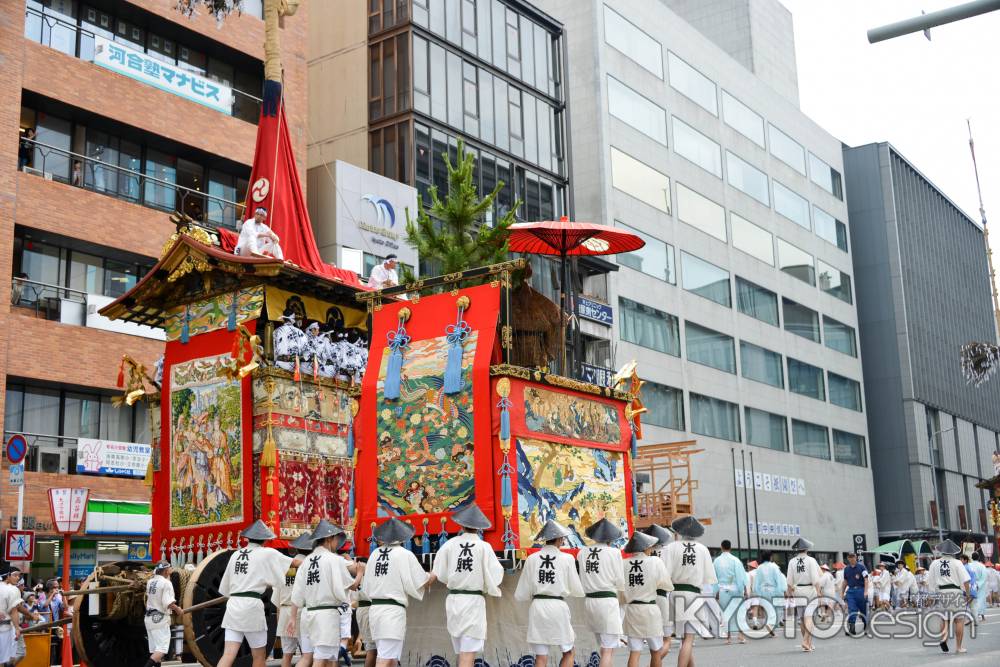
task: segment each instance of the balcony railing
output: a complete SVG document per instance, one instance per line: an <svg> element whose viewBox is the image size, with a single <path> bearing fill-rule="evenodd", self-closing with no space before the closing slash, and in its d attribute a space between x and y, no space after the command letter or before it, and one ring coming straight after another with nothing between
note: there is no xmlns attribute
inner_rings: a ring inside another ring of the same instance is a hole
<svg viewBox="0 0 1000 667"><path fill-rule="evenodd" d="M12 279L11 300L12 306L33 309L37 317L80 326L86 326L87 302L87 292L16 277Z"/></svg>
<svg viewBox="0 0 1000 667"><path fill-rule="evenodd" d="M22 137L21 142L33 144L34 160L24 171L52 180L170 213L176 210L182 211L196 220L210 225L236 229L243 216L244 204L232 201L91 157Z"/></svg>
<svg viewBox="0 0 1000 667"><path fill-rule="evenodd" d="M53 15L28 8L26 14L24 34L26 38L74 57L87 61L92 61L96 34L76 24ZM232 116L257 125L260 113L261 98L232 87L233 99Z"/></svg>

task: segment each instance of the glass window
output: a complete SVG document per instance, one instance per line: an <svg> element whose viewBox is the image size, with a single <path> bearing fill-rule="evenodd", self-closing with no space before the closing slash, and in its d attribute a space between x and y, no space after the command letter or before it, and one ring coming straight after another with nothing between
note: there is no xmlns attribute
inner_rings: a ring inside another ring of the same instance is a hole
<svg viewBox="0 0 1000 667"><path fill-rule="evenodd" d="M621 227L638 236L646 242L642 249L629 253L617 254L617 263L676 285L674 250L673 246L621 223L617 220L615 225Z"/></svg>
<svg viewBox="0 0 1000 667"><path fill-rule="evenodd" d="M521 78L526 83L531 86L535 86L535 63L533 22L522 16L520 30L521 52L522 59ZM542 56L544 59L544 52Z"/></svg>
<svg viewBox="0 0 1000 667"><path fill-rule="evenodd" d="M463 85L462 60L457 54L446 52L447 68L447 121L449 125L459 129L463 128L462 119L463 112L462 89Z"/></svg>
<svg viewBox="0 0 1000 667"><path fill-rule="evenodd" d="M461 45L461 36L460 32L461 24L461 13L459 0L445 0L445 6L444 10L445 16L445 34L443 35L449 41L457 45Z"/></svg>
<svg viewBox="0 0 1000 667"><path fill-rule="evenodd" d="M865 441L864 437L834 429L833 433L834 455L835 461L847 464L865 467L867 464Z"/></svg>
<svg viewBox="0 0 1000 667"><path fill-rule="evenodd" d="M857 357L857 347L855 330L851 327L829 317L824 315L823 320L823 327L826 346L830 348L851 356Z"/></svg>
<svg viewBox="0 0 1000 667"><path fill-rule="evenodd" d="M849 409L860 412L862 411L861 388L858 382L848 378L829 372L827 374L829 397L830 403Z"/></svg>
<svg viewBox="0 0 1000 667"><path fill-rule="evenodd" d="M32 241L25 241L21 257L21 272L28 273L28 280L48 285L60 286L64 284L64 264L61 260L61 251L59 247ZM35 290L29 286L22 291L21 303L33 303L36 299Z"/></svg>
<svg viewBox="0 0 1000 667"><path fill-rule="evenodd" d="M728 182L734 187L756 199L765 205L771 205L768 190L767 176L761 171L730 152L726 150L726 163Z"/></svg>
<svg viewBox="0 0 1000 667"><path fill-rule="evenodd" d="M718 144L674 116L672 120L674 147L676 153L720 178L722 178L721 150Z"/></svg>
<svg viewBox="0 0 1000 667"><path fill-rule="evenodd" d="M739 132L759 145L763 148L765 144L763 118L723 89L722 94L722 104L724 121Z"/></svg>
<svg viewBox="0 0 1000 667"><path fill-rule="evenodd" d="M64 423L62 435L73 437L94 438L100 438L100 397L96 395L85 394L72 392L66 392L64 406Z"/></svg>
<svg viewBox="0 0 1000 667"><path fill-rule="evenodd" d="M488 143L492 144L494 140L495 121L494 120L494 101L493 97L494 87L493 76L486 72L480 69L479 74L480 83L478 88L479 100L479 111L481 119L480 128L480 137Z"/></svg>
<svg viewBox="0 0 1000 667"><path fill-rule="evenodd" d="M786 298L782 298L782 304L784 327L786 331L818 343L820 342L820 335L818 314L812 310Z"/></svg>
<svg viewBox="0 0 1000 667"><path fill-rule="evenodd" d="M524 158L531 163L538 164L538 149L537 136L540 129L536 120L536 104L534 96L524 92L522 95L523 106L522 110L523 118Z"/></svg>
<svg viewBox="0 0 1000 667"><path fill-rule="evenodd" d="M740 432L739 409L737 405L726 401L696 394L690 392L691 426L692 432L702 435L736 442L740 442Z"/></svg>
<svg viewBox="0 0 1000 667"><path fill-rule="evenodd" d="M848 251L847 229L845 224L816 206L813 206L813 214L816 234L821 238L836 246L845 252Z"/></svg>
<svg viewBox="0 0 1000 667"><path fill-rule="evenodd" d="M23 410L20 421L24 432L45 435L60 435L60 392L56 389L29 387L24 390Z"/></svg>
<svg viewBox="0 0 1000 667"><path fill-rule="evenodd" d="M809 204L806 199L800 196L776 180L773 180L774 194L774 207L776 212L806 229L810 229Z"/></svg>
<svg viewBox="0 0 1000 667"><path fill-rule="evenodd" d="M616 79L608 75L607 79L608 87L608 100L609 112L613 115L644 134L662 144L667 145L666 120L666 111L662 108Z"/></svg>
<svg viewBox="0 0 1000 667"><path fill-rule="evenodd" d="M110 260L106 260L104 274L104 295L117 298L125 293L137 283L139 276L139 272L136 266L131 264Z"/></svg>
<svg viewBox="0 0 1000 667"><path fill-rule="evenodd" d="M200 75L205 75L207 68L207 59L204 53L182 45L178 47L178 66L182 68Z"/></svg>
<svg viewBox="0 0 1000 667"><path fill-rule="evenodd" d="M604 6L605 42L659 78L663 78L662 48L661 44L609 7Z"/></svg>
<svg viewBox="0 0 1000 667"><path fill-rule="evenodd" d="M774 255L773 238L771 233L734 213L730 213L733 243L734 247L774 267Z"/></svg>
<svg viewBox="0 0 1000 667"><path fill-rule="evenodd" d="M619 297L620 321L620 333L622 340L680 357L679 327L677 317L623 297Z"/></svg>
<svg viewBox="0 0 1000 667"><path fill-rule="evenodd" d="M413 74L414 106L416 110L423 113L430 114L430 76L428 70L428 42L414 34L413 39Z"/></svg>
<svg viewBox="0 0 1000 667"><path fill-rule="evenodd" d="M779 326L778 297L774 292L737 276L736 280L737 302L739 312L774 326Z"/></svg>
<svg viewBox="0 0 1000 667"><path fill-rule="evenodd" d="M506 6L499 0L492 0L492 21L493 63L502 69L504 69L506 62ZM481 0L485 3L489 0Z"/></svg>
<svg viewBox="0 0 1000 667"><path fill-rule="evenodd" d="M687 359L692 362L708 366L730 373L736 374L735 346L733 337L700 326L686 321L685 326L685 339Z"/></svg>
<svg viewBox="0 0 1000 667"><path fill-rule="evenodd" d="M724 242L728 241L725 220L725 211L723 207L698 193L679 183L677 183L677 213L678 219Z"/></svg>
<svg viewBox="0 0 1000 667"><path fill-rule="evenodd" d="M133 442L132 419L134 410L127 408L117 408L113 406L110 397L104 396L100 398L100 438L121 442ZM146 411L140 405L140 412ZM67 403L70 396L67 395Z"/></svg>
<svg viewBox="0 0 1000 667"><path fill-rule="evenodd" d="M684 418L683 395L682 390L656 383L647 381L643 386L642 401L648 412L643 414L642 419L643 423L677 430L684 430Z"/></svg>
<svg viewBox="0 0 1000 667"><path fill-rule="evenodd" d="M78 251L71 251L69 288L91 294L103 294L104 288L104 262L103 258Z"/></svg>
<svg viewBox="0 0 1000 667"><path fill-rule="evenodd" d="M777 158L800 173L806 175L805 158L805 152L802 146L781 131L773 125L769 124L768 128L771 152Z"/></svg>
<svg viewBox="0 0 1000 667"><path fill-rule="evenodd" d="M795 246L778 237L777 242L777 248L779 267L782 271L811 285L815 285L815 269L813 257Z"/></svg>
<svg viewBox="0 0 1000 667"><path fill-rule="evenodd" d="M828 429L824 426L792 419L793 444L795 453L802 455L829 460L830 458Z"/></svg>
<svg viewBox="0 0 1000 667"><path fill-rule="evenodd" d="M788 385L791 392L822 401L826 399L823 370L817 367L788 357L787 361L788 369Z"/></svg>
<svg viewBox="0 0 1000 667"><path fill-rule="evenodd" d="M30 13L26 13L25 36L35 41L71 56L76 56L76 43L77 39L75 3L71 0L45 0L41 2L33 0L26 4Z"/></svg>
<svg viewBox="0 0 1000 667"><path fill-rule="evenodd" d="M853 303L850 275L844 273L820 260L818 260L818 281L820 289L829 294L848 303Z"/></svg>
<svg viewBox="0 0 1000 667"><path fill-rule="evenodd" d="M672 52L668 51L668 68L670 85L687 97L714 115L718 116L718 108L717 95L715 83L695 69Z"/></svg>
<svg viewBox="0 0 1000 667"><path fill-rule="evenodd" d="M499 149L506 150L509 148L510 136L509 124L508 87L507 83L499 77L493 77L494 89L494 104L496 123L496 144Z"/></svg>
<svg viewBox="0 0 1000 667"><path fill-rule="evenodd" d="M441 121L447 121L448 101L446 58L446 53L443 47L430 43L429 48L430 103L430 112L432 117Z"/></svg>
<svg viewBox="0 0 1000 667"><path fill-rule="evenodd" d="M730 282L730 273L699 258L682 251L682 269L683 289L692 292L727 307L731 307Z"/></svg>
<svg viewBox="0 0 1000 667"><path fill-rule="evenodd" d="M538 163L543 169L552 170L552 138L554 117L553 108L540 98L536 98L535 103L537 107L538 139Z"/></svg>
<svg viewBox="0 0 1000 667"><path fill-rule="evenodd" d="M843 187L840 173L822 160L809 152L809 174L812 181L839 199L843 201Z"/></svg>
<svg viewBox="0 0 1000 667"><path fill-rule="evenodd" d="M616 148L611 147L611 167L613 187L665 213L670 214L670 190L668 177Z"/></svg>
<svg viewBox="0 0 1000 667"><path fill-rule="evenodd" d="M71 140L72 125L69 121L47 114L39 114L36 129L36 142L59 149L58 151L40 147L36 145L32 163L33 167L42 169L46 177L51 174L54 179L63 182L69 182L71 173L70 157L61 151L71 151Z"/></svg>
<svg viewBox="0 0 1000 667"><path fill-rule="evenodd" d="M145 179L145 187L144 200L147 206L173 211L176 207L176 188L172 186L177 183L176 157L150 149L147 153L144 168L145 175L150 178Z"/></svg>
<svg viewBox="0 0 1000 667"><path fill-rule="evenodd" d="M784 376L782 356L775 352L749 343L741 340L740 347L740 357L741 373L745 378L784 389Z"/></svg>
<svg viewBox="0 0 1000 667"><path fill-rule="evenodd" d="M746 440L748 444L768 448L779 451L788 451L787 419L783 416L745 406Z"/></svg>

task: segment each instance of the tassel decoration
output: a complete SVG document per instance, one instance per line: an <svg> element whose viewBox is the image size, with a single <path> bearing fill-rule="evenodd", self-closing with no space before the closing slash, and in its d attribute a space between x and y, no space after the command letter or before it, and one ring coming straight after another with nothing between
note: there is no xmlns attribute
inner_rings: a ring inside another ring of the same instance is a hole
<svg viewBox="0 0 1000 667"><path fill-rule="evenodd" d="M353 516L355 509L355 485L353 479L351 485L349 489L348 504L348 515Z"/></svg>
<svg viewBox="0 0 1000 667"><path fill-rule="evenodd" d="M441 529L438 536L438 550L440 550L444 544L448 541L448 534L446 528L446 518L443 517L440 519L441 523Z"/></svg>
<svg viewBox="0 0 1000 667"><path fill-rule="evenodd" d="M371 531L370 535L368 539L369 547L369 553L372 554L377 548L377 541L374 535L374 530L376 526L376 522L371 522L370 527Z"/></svg>
<svg viewBox="0 0 1000 667"><path fill-rule="evenodd" d="M117 382L116 386L119 388L125 388L125 376L124 371L125 361L125 357L123 356L120 364L117 378Z"/></svg>
<svg viewBox="0 0 1000 667"><path fill-rule="evenodd" d="M504 532L501 538L504 544L506 550L513 550L517 548L517 537L512 528L510 518L511 520L512 513L510 509L507 508L503 509L504 523Z"/></svg>
<svg viewBox="0 0 1000 667"><path fill-rule="evenodd" d="M231 305L229 310L227 327L229 331L236 331L237 327L238 294L238 291L233 293L231 301Z"/></svg>
<svg viewBox="0 0 1000 667"><path fill-rule="evenodd" d="M429 556L431 552L431 537L428 528L429 519L425 517L423 520L423 527L424 529L421 547L422 555Z"/></svg>
<svg viewBox="0 0 1000 667"><path fill-rule="evenodd" d="M411 311L407 308L402 308L399 313L399 323L397 329L387 333L387 341L390 352L383 389L383 395L385 399L390 400L398 399L400 395L401 383L401 373L404 359L403 354L407 348L411 339L405 328L405 323L409 318Z"/></svg>
<svg viewBox="0 0 1000 667"><path fill-rule="evenodd" d="M153 484L153 456L151 455L148 462L146 472L143 481L144 485L148 487L152 488Z"/></svg>
<svg viewBox="0 0 1000 667"><path fill-rule="evenodd" d="M411 552L413 552L413 543L412 536L405 540L402 546L407 550Z"/></svg>
<svg viewBox="0 0 1000 667"><path fill-rule="evenodd" d="M296 353L295 358L293 380L300 383L301 379L300 358Z"/></svg>
<svg viewBox="0 0 1000 667"><path fill-rule="evenodd" d="M638 457L638 452L637 439L634 426L631 429L630 441L630 445L631 455L633 460Z"/></svg>
<svg viewBox="0 0 1000 667"><path fill-rule="evenodd" d="M444 376L443 389L444 394L454 394L460 392L464 385L462 374L462 364L464 352L464 343L471 331L471 327L463 319L465 311L471 302L467 296L462 296L457 300L458 308L456 323L446 327L446 336L448 344L447 362Z"/></svg>
<svg viewBox="0 0 1000 667"><path fill-rule="evenodd" d="M514 471L513 467L510 463L506 454L503 463L498 471L501 478L501 508L508 508L512 507L512 491L511 476Z"/></svg>
<svg viewBox="0 0 1000 667"><path fill-rule="evenodd" d="M190 318L190 307L186 305L184 312L184 319L180 336L180 342L183 344L187 344L190 339L190 326L189 322Z"/></svg>

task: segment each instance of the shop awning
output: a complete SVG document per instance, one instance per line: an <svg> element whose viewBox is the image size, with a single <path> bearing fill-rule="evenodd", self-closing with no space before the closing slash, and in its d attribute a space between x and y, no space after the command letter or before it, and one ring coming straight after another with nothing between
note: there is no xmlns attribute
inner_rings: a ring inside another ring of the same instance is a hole
<svg viewBox="0 0 1000 667"><path fill-rule="evenodd" d="M902 539L879 546L871 550L871 553L890 555L898 559L905 553L917 553L912 542L906 539Z"/></svg>

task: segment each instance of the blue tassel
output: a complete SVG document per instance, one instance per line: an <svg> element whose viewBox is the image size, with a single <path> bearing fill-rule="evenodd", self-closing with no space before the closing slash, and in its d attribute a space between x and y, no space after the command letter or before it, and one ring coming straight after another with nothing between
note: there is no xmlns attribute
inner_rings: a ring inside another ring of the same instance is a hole
<svg viewBox="0 0 1000 667"><path fill-rule="evenodd" d="M403 353L411 339L404 327L401 320L398 329L387 334L388 344L391 351L387 366L386 376L384 381L383 394L384 398L390 400L398 399L400 395L401 383L401 373L403 362Z"/></svg>
<svg viewBox="0 0 1000 667"><path fill-rule="evenodd" d="M468 324L462 319L465 310L459 307L457 320L454 325L449 325L446 329L446 335L449 345L443 385L444 394L452 394L460 392L464 385L462 377L462 364L464 349L463 345L471 330Z"/></svg>
<svg viewBox="0 0 1000 667"><path fill-rule="evenodd" d="M511 527L509 519L505 519L504 525L505 529L501 539L504 541L505 549L511 550L516 548L516 536Z"/></svg>
<svg viewBox="0 0 1000 667"><path fill-rule="evenodd" d="M446 519L441 517L441 530L438 537L438 551L448 540L448 535L446 529Z"/></svg>
<svg viewBox="0 0 1000 667"><path fill-rule="evenodd" d="M512 507L512 496L511 475L513 469L508 460L505 456L504 462L498 472L501 478L501 507Z"/></svg>
<svg viewBox="0 0 1000 667"><path fill-rule="evenodd" d="M430 533L425 531L422 540L421 551L423 555L429 555L431 552L431 538Z"/></svg>
<svg viewBox="0 0 1000 667"><path fill-rule="evenodd" d="M407 550L413 552L413 544L412 537L410 537L404 542L402 546Z"/></svg>
<svg viewBox="0 0 1000 667"><path fill-rule="evenodd" d="M369 554L372 555L377 549L377 541L375 537L373 531L368 539L369 547Z"/></svg>
<svg viewBox="0 0 1000 667"><path fill-rule="evenodd" d="M355 441L353 423L353 419L348 423L347 442L347 458L353 458L355 451Z"/></svg>
<svg viewBox="0 0 1000 667"><path fill-rule="evenodd" d="M348 507L348 517L353 517L355 510L355 486L353 480L349 490Z"/></svg>
<svg viewBox="0 0 1000 667"><path fill-rule="evenodd" d="M630 441L631 451L631 455L633 460L637 457L638 451L637 440L635 431L634 426L631 430L631 437Z"/></svg>
<svg viewBox="0 0 1000 667"><path fill-rule="evenodd" d="M227 327L229 331L236 331L237 325L238 293L234 293L232 298Z"/></svg>
<svg viewBox="0 0 1000 667"><path fill-rule="evenodd" d="M635 477L633 473L632 480L632 488L631 492L632 498L632 511L633 515L638 515L638 506L636 484Z"/></svg>
<svg viewBox="0 0 1000 667"><path fill-rule="evenodd" d="M513 403L506 397L503 397L498 404L500 411L500 415L499 438L502 440L509 440L511 436L510 429L510 418L509 409Z"/></svg>
<svg viewBox="0 0 1000 667"><path fill-rule="evenodd" d="M185 306L184 317L184 321L182 327L180 338L181 343L184 344L188 343L190 338L189 313L189 306Z"/></svg>

